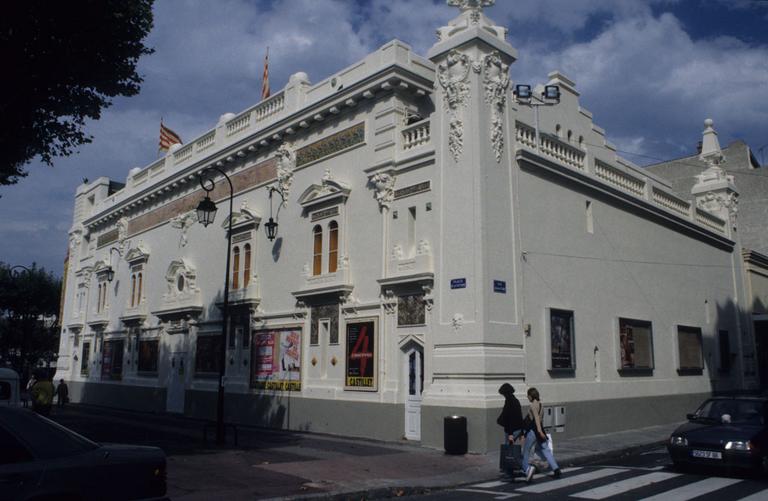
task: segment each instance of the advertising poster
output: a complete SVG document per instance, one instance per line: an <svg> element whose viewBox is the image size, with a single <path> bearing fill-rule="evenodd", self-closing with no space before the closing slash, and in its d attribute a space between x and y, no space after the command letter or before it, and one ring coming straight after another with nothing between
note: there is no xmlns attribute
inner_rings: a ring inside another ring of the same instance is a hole
<svg viewBox="0 0 768 501"><path fill-rule="evenodd" d="M252 373L251 386L255 388L274 390L299 391L301 387L301 329L292 328L288 329L264 330L255 332L253 338Z"/></svg>
<svg viewBox="0 0 768 501"><path fill-rule="evenodd" d="M346 349L346 365L345 384L347 389L376 391L376 365L375 320L367 320L347 324Z"/></svg>
<svg viewBox="0 0 768 501"><path fill-rule="evenodd" d="M573 344L573 313L569 311L555 310L551 310L550 326L551 330L551 369L574 369Z"/></svg>

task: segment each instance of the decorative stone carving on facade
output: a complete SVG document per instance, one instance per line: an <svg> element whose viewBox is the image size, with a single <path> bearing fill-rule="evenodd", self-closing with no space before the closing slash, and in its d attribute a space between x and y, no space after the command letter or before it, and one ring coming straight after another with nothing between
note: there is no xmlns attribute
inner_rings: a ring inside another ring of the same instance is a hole
<svg viewBox="0 0 768 501"><path fill-rule="evenodd" d="M149 251L147 247L140 241L136 246L128 250L128 251L125 255L125 259L128 263L133 264L140 262L147 262L149 255Z"/></svg>
<svg viewBox="0 0 768 501"><path fill-rule="evenodd" d="M309 186L298 199L298 203L305 209L326 202L334 201L340 197L345 202L351 191L350 187L346 184L339 181L335 180L331 174L330 169L326 169L320 183Z"/></svg>
<svg viewBox="0 0 768 501"><path fill-rule="evenodd" d="M485 56L482 62L484 94L485 103L491 106L490 131L490 139L497 163L501 161L504 144L504 134L503 127L507 93L510 81L509 76L509 65L504 63L498 50Z"/></svg>
<svg viewBox="0 0 768 501"><path fill-rule="evenodd" d="M463 12L469 10L476 11L478 12L483 10L481 8L491 6L495 4L495 0L447 0L447 5L457 7Z"/></svg>
<svg viewBox="0 0 768 501"><path fill-rule="evenodd" d="M404 257L402 246L396 243L393 247L391 256L393 260L399 260L403 259L403 255Z"/></svg>
<svg viewBox="0 0 768 501"><path fill-rule="evenodd" d="M341 306L342 312L345 316L354 315L358 314L358 306L360 305L360 301L356 297L351 294L342 294L340 298L339 302Z"/></svg>
<svg viewBox="0 0 768 501"><path fill-rule="evenodd" d="M190 227L197 221L197 217L194 211L190 211L172 218L170 222L172 227L181 230L179 245L181 247L185 247L188 242L188 232Z"/></svg>
<svg viewBox="0 0 768 501"><path fill-rule="evenodd" d="M163 296L163 300L167 302L172 301L177 301L194 297L200 292L196 285L196 269L190 265L183 258L171 262L165 276L166 286L166 292Z"/></svg>
<svg viewBox="0 0 768 501"><path fill-rule="evenodd" d="M294 171L296 167L296 153L286 144L284 142L276 152L277 162L277 177L278 187L283 196L284 202L287 202L289 195L291 186L293 182Z"/></svg>
<svg viewBox="0 0 768 501"><path fill-rule="evenodd" d="M382 292L380 297L381 303L384 310L387 315L392 315L396 312L397 306L397 296L395 295L393 290L387 289Z"/></svg>
<svg viewBox="0 0 768 501"><path fill-rule="evenodd" d="M386 208L389 209L394 198L394 193L395 177L387 173L381 172L374 175L370 178L370 182L373 186L375 190L374 196L379 204L380 209Z"/></svg>
<svg viewBox="0 0 768 501"><path fill-rule="evenodd" d="M131 243L127 241L128 231L128 217L123 217L118 220L116 224L118 232L117 243L118 243L117 247L121 254L125 251L125 248Z"/></svg>
<svg viewBox="0 0 768 501"><path fill-rule="evenodd" d="M448 136L449 150L455 161L459 159L463 151L463 123L462 110L468 104L470 96L470 86L468 80L469 72L472 66L469 56L461 53L454 49L448 55L445 61L438 66L437 71L438 82L443 89L443 97L445 109L449 117L449 131Z"/></svg>
<svg viewBox="0 0 768 501"><path fill-rule="evenodd" d="M452 318L451 320L451 324L454 330L459 330L463 327L464 323L464 319L463 314L459 313L455 313Z"/></svg>
<svg viewBox="0 0 768 501"><path fill-rule="evenodd" d="M423 239L418 242L416 250L416 254L417 256L426 255L430 255L431 253L431 247L428 241Z"/></svg>
<svg viewBox="0 0 768 501"><path fill-rule="evenodd" d="M225 218L221 225L222 228L226 230L229 228L229 219L232 218L232 225L233 231L238 228L242 229L245 227L258 225L262 218L253 210L249 208L247 200L243 200L239 212L234 212L232 215Z"/></svg>
<svg viewBox="0 0 768 501"><path fill-rule="evenodd" d="M434 304L434 298L432 294L433 290L433 286L430 282L430 284L426 284L422 285L422 289L424 292L423 299L425 308L428 312L432 311Z"/></svg>
<svg viewBox="0 0 768 501"><path fill-rule="evenodd" d="M727 211L729 222L736 229L737 220L739 197L737 193L729 189L723 189L724 185L734 186L734 176L728 175L721 165L725 163L725 159L722 154L713 154L705 159L709 167L703 172L696 176L697 180L697 186L711 184L717 187L717 188L699 195L696 200L696 204L699 208L715 214Z"/></svg>

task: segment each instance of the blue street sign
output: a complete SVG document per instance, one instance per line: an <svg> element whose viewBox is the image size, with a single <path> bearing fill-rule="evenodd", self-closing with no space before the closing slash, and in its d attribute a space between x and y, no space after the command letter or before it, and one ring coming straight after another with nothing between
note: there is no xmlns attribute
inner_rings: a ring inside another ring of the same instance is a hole
<svg viewBox="0 0 768 501"><path fill-rule="evenodd" d="M498 280L494 280L493 283L493 288L494 292L498 293L502 293L506 294L506 282L504 281Z"/></svg>
<svg viewBox="0 0 768 501"><path fill-rule="evenodd" d="M456 279L451 279L450 282L451 289L459 289L466 288L466 278L458 278Z"/></svg>

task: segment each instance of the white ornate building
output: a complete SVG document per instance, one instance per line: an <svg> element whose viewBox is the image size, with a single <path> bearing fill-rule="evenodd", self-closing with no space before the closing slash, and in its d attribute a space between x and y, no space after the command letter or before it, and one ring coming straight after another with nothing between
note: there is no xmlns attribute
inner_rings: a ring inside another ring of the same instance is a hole
<svg viewBox="0 0 768 501"><path fill-rule="evenodd" d="M538 387L560 433L581 435L678 420L710 392L754 387L756 378L743 368L742 355L755 349L750 330L743 328L737 299L743 290L741 253L726 208L712 213L695 202L714 193L731 193L733 186L718 179L702 179L692 196L676 196L668 182L620 158L580 101L574 82L554 71L546 84L560 87L560 104L538 108L515 100L510 82L518 52L506 41L506 28L497 26L481 12L492 0L448 0L460 10L424 58L396 39L358 62L313 85L305 73L295 73L282 91L237 115L225 114L213 129L148 166L130 172L123 187L103 177L77 189L58 372L68 382L75 401L212 418L215 413L227 236L229 185L220 177L209 195L220 207L214 226L197 224L194 209L205 195L197 175L211 165L228 173L234 192L230 286L230 330L226 345L226 421L388 439L408 438L439 448L443 443L443 416L466 415L471 450L486 450L498 444L499 384L510 381L523 399L527 387ZM269 242L262 226L271 215L279 222L277 239Z"/></svg>

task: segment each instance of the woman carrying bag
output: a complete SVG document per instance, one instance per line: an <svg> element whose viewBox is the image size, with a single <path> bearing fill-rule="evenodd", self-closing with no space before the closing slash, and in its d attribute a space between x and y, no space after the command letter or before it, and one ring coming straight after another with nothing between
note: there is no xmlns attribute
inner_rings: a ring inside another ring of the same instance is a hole
<svg viewBox="0 0 768 501"><path fill-rule="evenodd" d="M540 396L537 388L530 388L527 393L527 397L530 403L528 411L528 416L531 421L531 429L527 431L524 447L522 464L523 470L526 474L526 481L531 482L536 468L529 463L531 453L535 450L539 455L544 457L553 471L555 479L561 477L561 471L555 459L546 434L542 426L543 412L543 407L540 401Z"/></svg>

